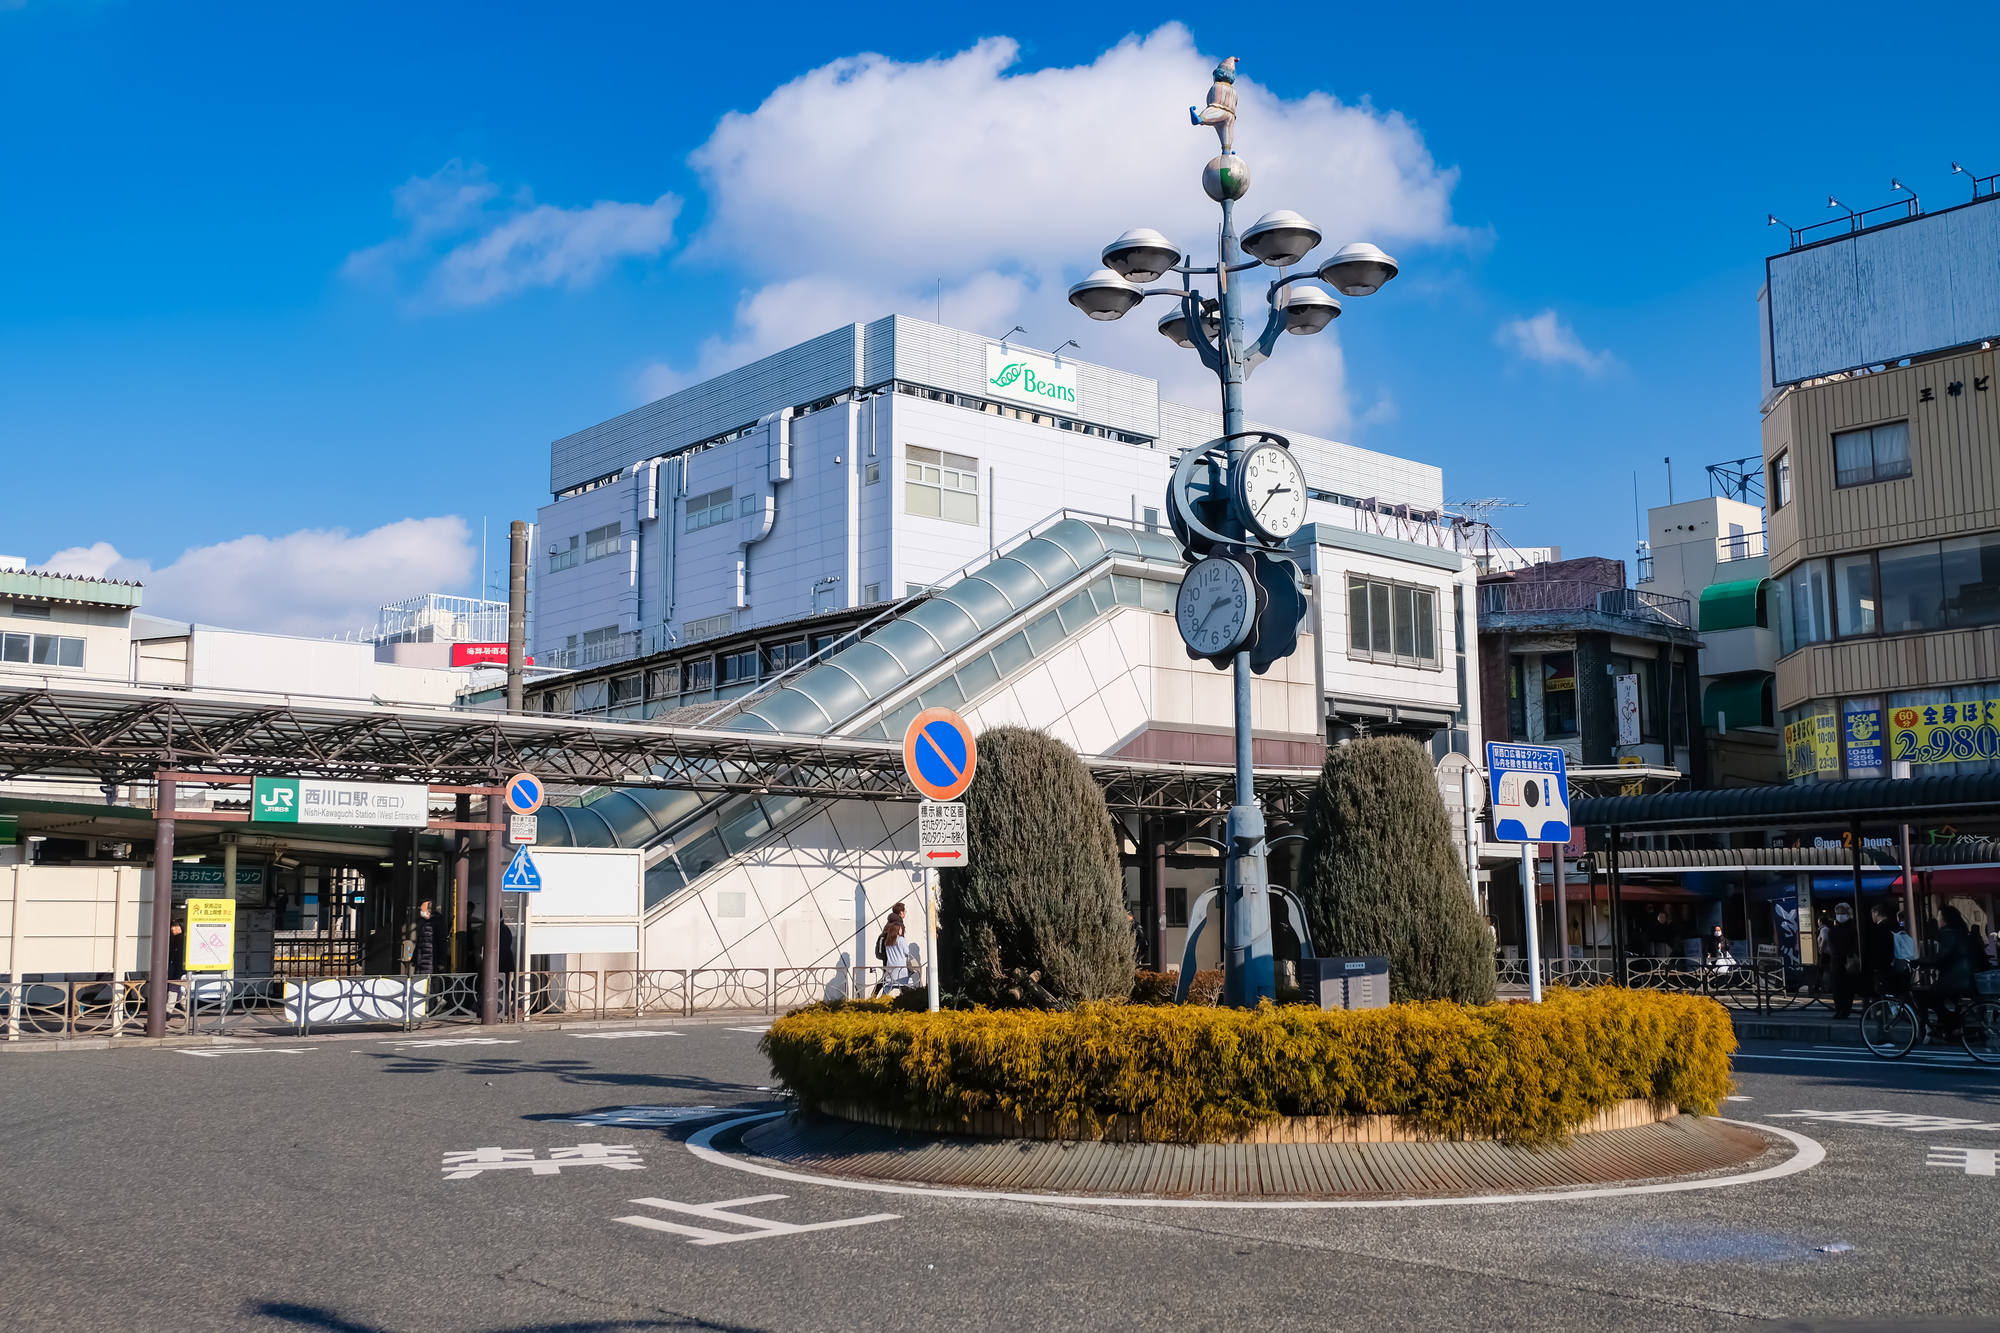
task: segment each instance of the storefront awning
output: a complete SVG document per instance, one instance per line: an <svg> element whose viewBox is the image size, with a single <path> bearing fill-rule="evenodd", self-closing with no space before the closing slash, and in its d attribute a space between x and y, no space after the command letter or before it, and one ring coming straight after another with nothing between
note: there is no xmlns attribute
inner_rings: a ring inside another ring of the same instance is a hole
<svg viewBox="0 0 2000 1333"><path fill-rule="evenodd" d="M1767 626L1767 591L1770 579L1752 579L1708 585L1701 593L1699 599L1698 628L1703 632L1738 628Z"/></svg>
<svg viewBox="0 0 2000 1333"><path fill-rule="evenodd" d="M1894 823L2000 815L2000 771L1965 775L1942 775L1905 779L1870 779L1630 796L1580 798L1572 802L1572 825L1617 827L1629 832L1671 830L1713 831L1729 828L1870 822Z"/></svg>
<svg viewBox="0 0 2000 1333"><path fill-rule="evenodd" d="M1719 730L1724 722L1738 726L1774 726L1773 688L1774 676L1766 672L1755 672L1719 678L1707 687L1703 696L1703 720L1706 727Z"/></svg>

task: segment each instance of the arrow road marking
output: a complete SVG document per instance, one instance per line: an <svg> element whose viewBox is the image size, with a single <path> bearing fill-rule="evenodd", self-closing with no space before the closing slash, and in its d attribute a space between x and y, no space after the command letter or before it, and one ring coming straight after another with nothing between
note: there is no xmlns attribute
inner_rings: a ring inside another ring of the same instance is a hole
<svg viewBox="0 0 2000 1333"><path fill-rule="evenodd" d="M659 1198L640 1198L629 1201L639 1205L749 1228L743 1232L725 1232L674 1223L643 1215L630 1215L614 1219L618 1222L687 1237L692 1245L705 1246L898 1220L900 1215L876 1214L811 1224L790 1224L743 1215L731 1210L788 1197L779 1193L728 1200L702 1205L692 1205Z"/></svg>

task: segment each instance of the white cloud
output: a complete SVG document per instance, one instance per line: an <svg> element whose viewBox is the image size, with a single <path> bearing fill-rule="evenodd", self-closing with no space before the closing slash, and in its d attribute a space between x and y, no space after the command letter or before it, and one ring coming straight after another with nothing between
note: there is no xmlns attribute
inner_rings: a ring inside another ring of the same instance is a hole
<svg viewBox="0 0 2000 1333"><path fill-rule="evenodd" d="M532 287L585 287L597 281L610 266L624 259L658 257L672 242L681 200L668 193L648 204L601 201L575 209L535 203L526 186L504 196L480 164L453 160L430 177L414 177L394 192L396 216L406 225L403 235L349 255L342 272L354 280L383 282L401 291L415 307L483 305Z"/></svg>
<svg viewBox="0 0 2000 1333"><path fill-rule="evenodd" d="M1596 375L1614 366L1617 359L1608 351L1593 352L1586 348L1570 326L1550 308L1531 318L1506 321L1496 330L1495 342L1525 359L1548 365L1574 365L1588 375Z"/></svg>
<svg viewBox="0 0 2000 1333"><path fill-rule="evenodd" d="M59 551L38 567L55 571L139 581L145 585L142 613L238 629L323 636L374 625L378 606L417 594L459 588L472 573L476 552L463 518L448 516L401 520L352 537L344 530L303 530L272 539L257 534L183 552L174 562L156 571L144 560L125 557L106 541Z"/></svg>
<svg viewBox="0 0 2000 1333"><path fill-rule="evenodd" d="M1217 212L1199 189L1199 172L1217 148L1214 132L1190 126L1185 107L1204 95L1216 58L1197 52L1185 27L1172 23L1143 38L1129 38L1087 65L1010 75L1019 50L1013 40L994 37L951 57L907 63L868 53L839 60L792 80L749 113L729 113L691 160L705 182L709 215L688 256L729 265L752 278L728 336L710 341L692 368L651 367L638 376L644 392L670 390L845 323L895 312L933 320L941 279L944 323L998 334L1016 322L1028 326L1027 342L1049 349L1074 336L1091 359L1159 376L1169 395L1202 405L1216 397L1213 378L1154 332L1158 311L1146 307L1118 324L1092 324L1065 303L1066 285L1093 267L1103 244L1132 226L1156 226L1199 256L1212 256ZM1437 168L1415 127L1399 115L1317 93L1286 101L1248 78L1239 80L1238 146L1256 176L1238 227L1275 208L1293 208L1317 222L1332 245L1365 238L1389 246L1460 242L1449 213L1456 172ZM1283 339L1282 352L1260 371L1251 396L1253 416L1329 432L1350 422L1336 335Z"/></svg>

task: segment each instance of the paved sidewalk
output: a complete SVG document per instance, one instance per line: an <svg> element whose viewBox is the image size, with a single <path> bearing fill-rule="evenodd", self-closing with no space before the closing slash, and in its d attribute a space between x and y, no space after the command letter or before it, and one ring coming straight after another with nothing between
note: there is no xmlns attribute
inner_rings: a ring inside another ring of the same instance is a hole
<svg viewBox="0 0 2000 1333"><path fill-rule="evenodd" d="M705 1010L693 1016L650 1014L642 1018L583 1019L485 1025L463 1022L431 1022L409 1030L394 1022L345 1025L336 1032L315 1032L302 1037L282 1026L256 1032L176 1034L155 1039L141 1036L53 1038L27 1036L15 1041L0 1040L0 1055L218 1046L295 1045L382 1038L386 1035L517 1035L528 1032L655 1027L768 1024L776 1017L760 1009Z"/></svg>

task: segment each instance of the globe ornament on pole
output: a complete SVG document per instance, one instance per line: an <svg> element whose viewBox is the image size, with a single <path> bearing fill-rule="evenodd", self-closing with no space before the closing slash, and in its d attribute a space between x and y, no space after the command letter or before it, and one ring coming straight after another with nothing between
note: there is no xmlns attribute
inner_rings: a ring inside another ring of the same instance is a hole
<svg viewBox="0 0 2000 1333"><path fill-rule="evenodd" d="M1246 194L1251 182L1250 170L1244 159L1232 152L1215 157L1204 168L1202 178L1203 189L1212 200L1219 202L1240 200Z"/></svg>

